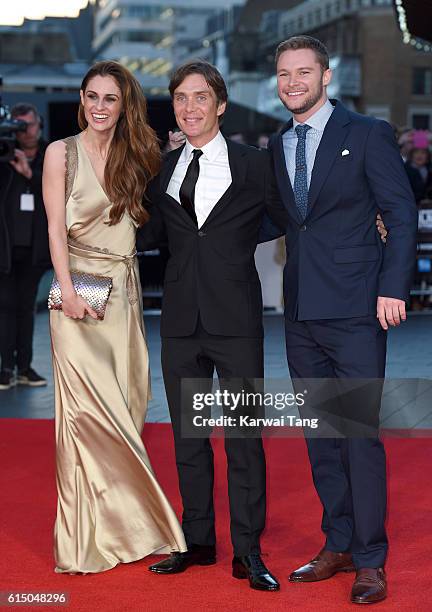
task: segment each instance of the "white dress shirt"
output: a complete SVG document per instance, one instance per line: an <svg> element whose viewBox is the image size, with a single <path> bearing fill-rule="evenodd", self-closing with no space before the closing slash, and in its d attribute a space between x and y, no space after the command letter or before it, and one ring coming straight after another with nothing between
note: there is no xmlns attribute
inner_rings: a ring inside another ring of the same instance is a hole
<svg viewBox="0 0 432 612"><path fill-rule="evenodd" d="M328 99L319 110L306 121L304 123L312 128L306 132L306 151L307 183L309 189L310 185L312 172L317 151L326 125L334 109L334 107ZM300 123L293 118L293 126L282 135L286 165L292 186L294 186L296 149L298 140L295 128Z"/></svg>
<svg viewBox="0 0 432 612"><path fill-rule="evenodd" d="M231 184L232 178L229 163L227 145L225 140L220 131L208 144L198 148L204 153L199 159L200 171L195 191L195 210L198 222L198 227L201 227L216 204ZM194 147L187 139L186 143L177 163L167 188L167 193L180 203L179 191L186 174L187 169L192 159Z"/></svg>

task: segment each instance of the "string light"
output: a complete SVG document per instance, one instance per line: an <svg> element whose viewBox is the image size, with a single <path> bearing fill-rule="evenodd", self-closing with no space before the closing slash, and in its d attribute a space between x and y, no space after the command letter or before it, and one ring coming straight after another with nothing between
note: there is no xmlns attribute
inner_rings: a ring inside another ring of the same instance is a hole
<svg viewBox="0 0 432 612"><path fill-rule="evenodd" d="M405 9L403 5L403 0L395 0L395 4L397 13L399 27L402 33L403 43L411 45L417 49L423 51L428 52L432 51L432 45L421 39L412 35L409 30L407 20L406 13Z"/></svg>

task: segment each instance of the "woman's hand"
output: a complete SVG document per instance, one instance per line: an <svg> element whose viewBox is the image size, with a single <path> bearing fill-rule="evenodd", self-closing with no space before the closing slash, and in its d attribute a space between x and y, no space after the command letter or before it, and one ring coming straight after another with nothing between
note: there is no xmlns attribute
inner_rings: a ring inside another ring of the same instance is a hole
<svg viewBox="0 0 432 612"><path fill-rule="evenodd" d="M386 228L382 219L381 215L379 213L377 214L376 225L382 241L384 243L386 243L386 239L388 232Z"/></svg>
<svg viewBox="0 0 432 612"><path fill-rule="evenodd" d="M75 292L62 296L62 309L65 316L74 319L78 319L82 320L87 314L97 321L98 317L97 314L84 299Z"/></svg>

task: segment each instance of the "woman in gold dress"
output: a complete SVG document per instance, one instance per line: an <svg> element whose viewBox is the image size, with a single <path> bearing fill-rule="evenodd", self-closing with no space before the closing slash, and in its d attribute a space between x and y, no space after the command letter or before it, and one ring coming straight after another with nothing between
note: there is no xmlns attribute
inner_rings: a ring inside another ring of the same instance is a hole
<svg viewBox="0 0 432 612"><path fill-rule="evenodd" d="M155 478L141 436L149 395L148 357L142 318L142 304L135 250L135 230L149 219L142 202L148 181L159 171L160 154L156 136L147 123L146 102L139 84L129 71L116 62L98 62L86 75L81 86L79 116L80 134L51 144L46 151L43 180L44 199L48 217L51 256L62 295L62 311L51 311L50 317L55 395L58 500L54 548L57 572L86 573L108 570L119 563L135 561L150 554L186 550L183 534L174 512ZM113 288L102 321L86 301L76 293L71 278L70 269L111 277Z"/></svg>

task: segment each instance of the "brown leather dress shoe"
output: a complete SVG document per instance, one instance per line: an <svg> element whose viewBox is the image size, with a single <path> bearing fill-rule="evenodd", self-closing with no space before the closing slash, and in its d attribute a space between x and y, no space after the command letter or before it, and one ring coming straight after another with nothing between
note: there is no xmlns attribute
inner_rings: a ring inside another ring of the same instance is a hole
<svg viewBox="0 0 432 612"><path fill-rule="evenodd" d="M289 577L289 582L310 582L328 579L338 572L348 572L355 571L352 561L351 553L340 553L322 549L318 555L307 564L294 571Z"/></svg>
<svg viewBox="0 0 432 612"><path fill-rule="evenodd" d="M351 603L363 604L379 602L385 599L387 595L387 587L386 576L383 568L362 568L357 570L356 576L351 593Z"/></svg>

